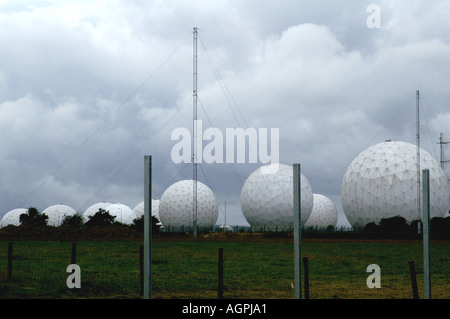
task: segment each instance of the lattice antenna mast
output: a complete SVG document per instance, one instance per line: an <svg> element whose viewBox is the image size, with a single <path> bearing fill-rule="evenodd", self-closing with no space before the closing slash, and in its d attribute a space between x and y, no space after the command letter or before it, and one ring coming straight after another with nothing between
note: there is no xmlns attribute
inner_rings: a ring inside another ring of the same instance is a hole
<svg viewBox="0 0 450 319"><path fill-rule="evenodd" d="M417 172L417 211L419 219L420 221L421 219L421 196L420 177L421 173L420 168L420 129L419 108L419 90L417 90L416 93L416 136L417 156L417 160L416 164ZM420 222L419 224L419 234L420 232Z"/></svg>
<svg viewBox="0 0 450 319"><path fill-rule="evenodd" d="M440 133L440 136L438 144L440 144L440 163L441 167L444 171L445 173L445 163L446 163L450 162L450 160L445 160L444 148L446 144L449 144L450 142L446 141L444 141L444 138L443 133ZM450 179L446 180L449 181L450 181Z"/></svg>
<svg viewBox="0 0 450 319"><path fill-rule="evenodd" d="M197 236L197 173L197 63L197 44L198 36L197 27L194 27L193 32L193 151L192 155L193 161L193 237L196 238Z"/></svg>
<svg viewBox="0 0 450 319"><path fill-rule="evenodd" d="M445 160L444 157L444 147L445 145L450 143L450 142L446 141L444 141L444 138L443 133L440 133L440 136L438 144L440 144L440 164L442 169L444 170L444 164L448 162L450 162L449 160Z"/></svg>

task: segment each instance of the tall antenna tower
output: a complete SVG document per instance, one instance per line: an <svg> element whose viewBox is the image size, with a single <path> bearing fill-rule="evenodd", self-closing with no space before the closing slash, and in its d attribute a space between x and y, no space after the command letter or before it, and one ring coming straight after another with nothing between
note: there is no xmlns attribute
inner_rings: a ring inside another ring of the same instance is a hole
<svg viewBox="0 0 450 319"><path fill-rule="evenodd" d="M417 156L417 160L416 164L417 170L417 211L419 219L419 222L421 219L421 201L420 176L421 175L420 168L420 130L419 109L419 90L416 90L416 136ZM418 230L419 234L421 232L420 227L420 221L418 224L419 229Z"/></svg>
<svg viewBox="0 0 450 319"><path fill-rule="evenodd" d="M444 157L444 145L449 144L450 142L446 141L444 141L444 138L443 133L440 133L440 136L438 144L440 144L440 164L442 169L444 170L445 163L450 162L449 160L445 160Z"/></svg>
<svg viewBox="0 0 450 319"><path fill-rule="evenodd" d="M194 27L193 32L193 151L192 155L193 161L193 237L197 239L197 44L198 36L197 27Z"/></svg>

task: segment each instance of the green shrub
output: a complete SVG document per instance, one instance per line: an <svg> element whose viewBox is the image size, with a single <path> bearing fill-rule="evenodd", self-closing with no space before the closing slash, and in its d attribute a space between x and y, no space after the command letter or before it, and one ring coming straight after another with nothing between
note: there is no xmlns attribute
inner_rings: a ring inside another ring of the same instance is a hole
<svg viewBox="0 0 450 319"><path fill-rule="evenodd" d="M47 224L48 216L45 214L39 212L37 208L31 207L30 206L27 213L23 214L20 215L20 220L21 226L43 226Z"/></svg>

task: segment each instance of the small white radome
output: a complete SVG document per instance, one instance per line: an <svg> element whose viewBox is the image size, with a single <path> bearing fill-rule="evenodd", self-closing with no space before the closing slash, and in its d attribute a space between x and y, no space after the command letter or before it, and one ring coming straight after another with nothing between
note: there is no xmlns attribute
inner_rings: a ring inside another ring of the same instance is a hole
<svg viewBox="0 0 450 319"><path fill-rule="evenodd" d="M48 216L47 225L52 226L59 227L66 216L69 217L75 215L76 213L75 209L69 206L60 204L56 204L45 209L42 213L42 214L46 214Z"/></svg>
<svg viewBox="0 0 450 319"><path fill-rule="evenodd" d="M152 204L151 208L152 216L154 216L158 218L159 220L159 200L155 199L150 200ZM144 202L142 201L138 205L137 204L133 210L136 215L138 218L144 215Z"/></svg>
<svg viewBox="0 0 450 319"><path fill-rule="evenodd" d="M111 205L111 203L107 202L100 202L95 204L94 204L87 208L82 215L83 220L85 223L89 221L90 217L94 215L101 209L107 210L107 207Z"/></svg>
<svg viewBox="0 0 450 319"><path fill-rule="evenodd" d="M334 203L327 197L321 194L313 194L313 206L311 214L304 226L309 227L326 228L329 226L335 227L337 223L338 217L338 212L336 207Z"/></svg>
<svg viewBox="0 0 450 319"><path fill-rule="evenodd" d="M193 223L193 190L194 180L183 180L169 186L161 197L159 204L159 215L161 223L165 227L192 227ZM197 181L197 227L210 227L215 225L218 218L219 210L217 201L215 195L209 187L202 183Z"/></svg>
<svg viewBox="0 0 450 319"><path fill-rule="evenodd" d="M115 203L117 204L112 204L108 206L106 210L108 211L111 216L115 217L115 221L118 222L128 225L134 224L133 223L134 219L138 218L137 217L136 215L130 207L126 205L119 203Z"/></svg>
<svg viewBox="0 0 450 319"><path fill-rule="evenodd" d="M0 228L5 227L9 225L20 226L20 215L22 214L26 214L28 213L28 209L22 208L18 208L10 211L5 214L2 219L0 223Z"/></svg>

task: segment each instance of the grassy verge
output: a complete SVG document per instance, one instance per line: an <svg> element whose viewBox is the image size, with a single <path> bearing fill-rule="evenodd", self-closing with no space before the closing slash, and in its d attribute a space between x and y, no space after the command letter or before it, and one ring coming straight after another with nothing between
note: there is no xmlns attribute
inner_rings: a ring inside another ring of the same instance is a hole
<svg viewBox="0 0 450 319"><path fill-rule="evenodd" d="M242 238L233 240L223 239L211 239L197 240L176 238L171 240L155 239L152 246L152 298L217 298L217 256L219 247L224 249L224 298L293 298L293 247L291 239ZM5 298L140 298L139 241L77 241L77 263L81 269L81 289L69 289L66 285L67 274L66 267L70 264L71 252L71 241L13 241L13 281L7 281L7 241L0 241L0 297ZM310 274L310 295L312 299L331 298L354 298L358 299L377 298L412 298L408 261L414 260L416 265L419 294L423 296L422 241L395 241L303 240L302 255L308 257ZM450 299L450 242L435 242L431 243L432 298ZM366 269L369 264L378 264L381 268L381 289L369 289L366 285L367 274Z"/></svg>

